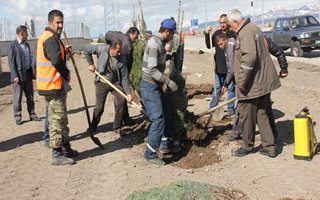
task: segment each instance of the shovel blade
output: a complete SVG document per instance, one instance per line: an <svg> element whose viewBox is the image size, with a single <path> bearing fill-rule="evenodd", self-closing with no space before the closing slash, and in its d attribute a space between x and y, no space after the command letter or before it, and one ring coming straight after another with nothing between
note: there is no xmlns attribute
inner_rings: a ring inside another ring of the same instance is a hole
<svg viewBox="0 0 320 200"><path fill-rule="evenodd" d="M220 121L224 118L225 114L223 107L217 109L211 113L212 115L212 120L215 121Z"/></svg>
<svg viewBox="0 0 320 200"><path fill-rule="evenodd" d="M95 137L92 135L90 137L93 142L100 148L98 149L102 149L100 150L104 149L104 147L100 141L99 138Z"/></svg>

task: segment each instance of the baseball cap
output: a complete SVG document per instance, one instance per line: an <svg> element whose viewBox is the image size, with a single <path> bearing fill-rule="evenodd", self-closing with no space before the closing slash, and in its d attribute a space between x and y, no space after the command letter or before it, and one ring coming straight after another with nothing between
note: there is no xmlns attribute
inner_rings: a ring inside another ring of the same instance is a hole
<svg viewBox="0 0 320 200"><path fill-rule="evenodd" d="M164 19L161 23L161 27L164 28L172 30L177 34L178 34L177 30L176 29L176 23L173 19L167 18L169 19Z"/></svg>

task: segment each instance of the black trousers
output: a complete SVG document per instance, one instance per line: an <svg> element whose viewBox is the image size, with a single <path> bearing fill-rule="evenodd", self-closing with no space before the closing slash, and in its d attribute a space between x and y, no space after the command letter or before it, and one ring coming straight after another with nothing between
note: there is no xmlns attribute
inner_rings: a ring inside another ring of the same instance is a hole
<svg viewBox="0 0 320 200"><path fill-rule="evenodd" d="M96 129L101 119L101 117L104 111L105 103L107 96L109 92L114 96L114 107L115 113L113 127L114 130L120 128L122 124L124 112L124 108L126 103L126 99L122 96L110 86L109 85L102 82L95 82L96 96L96 103L94 109L91 127L93 130ZM118 84L114 85L122 91L123 91L122 87Z"/></svg>
<svg viewBox="0 0 320 200"><path fill-rule="evenodd" d="M13 104L14 116L15 120L21 120L22 116L21 115L22 109L21 104L22 100L22 96L23 92L24 92L26 99L27 105L27 109L30 117L37 114L35 114L34 94L33 87L32 72L33 71L29 70L27 72L27 80L19 83L12 83L13 89Z"/></svg>

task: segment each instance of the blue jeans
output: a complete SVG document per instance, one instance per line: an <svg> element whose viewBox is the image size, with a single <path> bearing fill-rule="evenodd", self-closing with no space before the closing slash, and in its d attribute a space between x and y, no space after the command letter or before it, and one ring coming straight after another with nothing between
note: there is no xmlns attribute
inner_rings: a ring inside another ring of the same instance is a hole
<svg viewBox="0 0 320 200"><path fill-rule="evenodd" d="M214 91L214 89L212 95L212 99L210 103L210 108L211 108L215 107L218 103L219 99L220 99L221 91L224 81L226 77L226 74L215 74L216 78L216 88L217 96L215 96ZM231 99L235 97L235 86L234 81L231 81L231 82L228 87L227 93L228 99ZM234 109L235 104L236 103L232 102L227 105L228 107L228 111L230 111L234 112L235 108Z"/></svg>
<svg viewBox="0 0 320 200"><path fill-rule="evenodd" d="M46 106L45 121L44 134L43 138L45 142L49 142L50 141L49 132L49 118L48 120L49 115L48 110L48 106Z"/></svg>
<svg viewBox="0 0 320 200"><path fill-rule="evenodd" d="M148 117L151 122L151 125L149 129L147 143L147 147L144 156L147 159L152 159L157 157L156 153L161 143L161 148L169 148L169 144L171 135L170 122L170 115L168 112L167 101L164 93L162 90L162 88L155 84L150 83L146 81L142 80L140 84L140 89L142 97L143 102L147 112Z"/></svg>

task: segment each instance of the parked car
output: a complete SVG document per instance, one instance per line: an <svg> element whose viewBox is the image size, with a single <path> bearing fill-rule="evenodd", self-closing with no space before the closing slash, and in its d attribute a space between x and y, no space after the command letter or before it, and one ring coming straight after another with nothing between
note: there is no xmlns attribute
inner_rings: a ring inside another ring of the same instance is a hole
<svg viewBox="0 0 320 200"><path fill-rule="evenodd" d="M273 42L274 42L280 46L285 50L291 48L291 55L297 57L302 57L304 52L309 52L316 49L320 49L320 25L318 21L314 17L310 15L304 15L302 16L297 16L278 18L274 23L273 30L269 32L265 32L266 36L271 38Z"/></svg>

